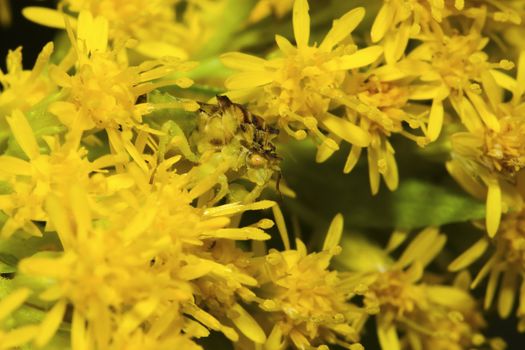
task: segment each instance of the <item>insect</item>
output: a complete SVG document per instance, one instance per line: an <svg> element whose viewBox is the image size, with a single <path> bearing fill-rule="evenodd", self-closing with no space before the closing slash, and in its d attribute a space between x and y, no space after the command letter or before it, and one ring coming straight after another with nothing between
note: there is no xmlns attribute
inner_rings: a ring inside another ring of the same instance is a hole
<svg viewBox="0 0 525 350"><path fill-rule="evenodd" d="M200 103L197 127L191 138L196 145L200 158L200 162L203 166L207 163L212 166L211 170L221 166L227 168L223 175L228 178L222 180L221 189L213 201L217 201L229 192L223 180L228 183L238 178L242 178L254 183L255 187L251 190L244 200L248 202L256 199L272 178L276 175L276 186L278 190L280 176L279 164L281 159L277 154L275 146L272 141L278 134L278 130L270 126L260 117L250 112L242 105L234 103L226 96L217 96L217 105Z"/></svg>

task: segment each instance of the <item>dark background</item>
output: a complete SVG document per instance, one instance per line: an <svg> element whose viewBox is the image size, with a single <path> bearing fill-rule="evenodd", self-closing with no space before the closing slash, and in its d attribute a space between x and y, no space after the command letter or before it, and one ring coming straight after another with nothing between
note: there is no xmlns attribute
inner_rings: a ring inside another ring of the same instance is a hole
<svg viewBox="0 0 525 350"><path fill-rule="evenodd" d="M0 27L0 69L5 72L6 70L6 64L5 59L9 50L15 49L19 46L23 46L23 66L27 69L32 67L39 52L46 43L53 40L56 30L51 28L47 28L29 21L22 16L21 12L22 8L29 6L38 6L54 8L54 1L10 0L12 19L12 23L8 28Z"/></svg>

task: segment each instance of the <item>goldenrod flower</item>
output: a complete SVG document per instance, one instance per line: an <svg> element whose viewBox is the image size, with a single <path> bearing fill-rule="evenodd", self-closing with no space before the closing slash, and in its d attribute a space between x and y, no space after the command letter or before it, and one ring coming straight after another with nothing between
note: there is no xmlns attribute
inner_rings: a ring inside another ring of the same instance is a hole
<svg viewBox="0 0 525 350"><path fill-rule="evenodd" d="M484 305L486 309L490 308L496 298L498 314L503 318L509 317L512 311L516 308L516 314L519 320L518 329L521 332L525 331L525 256L525 211L520 212L506 214L503 218L497 234L494 238L490 239L483 237L464 252L449 265L449 270L456 271L466 268L478 260L487 250L491 244L494 248L490 257L479 271L471 285L475 289L488 276L488 282L485 294ZM514 307L518 302L518 307Z"/></svg>
<svg viewBox="0 0 525 350"><path fill-rule="evenodd" d="M355 285L337 272L328 268L333 256L339 254L341 249L338 245L343 230L343 219L340 214L335 217L330 226L321 252L308 254L303 242L296 240L296 249L290 249L280 252L272 249L266 256L253 259L259 271L257 279L261 285L256 294L259 298L259 307L266 312L269 319L271 331L265 346L268 350L285 349L288 344L298 349L310 349L319 345L335 344L351 349L360 349L358 342L363 311L348 301L354 291Z"/></svg>
<svg viewBox="0 0 525 350"><path fill-rule="evenodd" d="M143 170L149 169L132 142L135 131L140 130L151 133L156 132L143 123L142 117L156 108L149 103L137 103L138 97L162 86L175 84L186 88L193 82L186 78L160 82L151 82L175 71L189 69L192 65L173 58L166 58L154 61L146 61L137 66L128 66L126 57L119 50L108 48L108 21L103 17L94 17L88 12L82 12L79 16L76 39L72 43L76 56L75 73L70 76L67 72L69 68L67 57L59 66L53 66L50 73L52 79L62 88L64 99L51 103L48 110L71 130L79 131L105 129L115 153L130 154Z"/></svg>
<svg viewBox="0 0 525 350"><path fill-rule="evenodd" d="M148 191L142 172L135 172L134 184L124 189L113 198L113 210L95 213L87 192L80 184L74 184L58 198L58 193L50 194L46 200L45 210L49 218L49 226L56 229L64 251L50 255L35 255L20 261L19 270L29 282L33 278L47 278L50 282L39 294L39 299L53 305L34 335L34 344L41 347L48 342L61 324L67 304L72 305L71 339L73 348L82 347L109 349L129 348L136 341L150 349L165 344L183 344L198 349L189 339L209 334L207 328L222 332L233 341L238 340L238 333L201 308L199 304L213 305L212 300L223 303L229 300L228 306L237 311L226 316L244 333L243 320L247 317L239 303L241 298L250 303L250 292L246 287L257 286L257 281L243 271L242 263L236 267L231 262L239 259L239 253L234 250L224 250L227 240L264 240L270 237L258 227L268 227L267 220L251 227L229 228L230 216L248 210L268 208L273 202L259 202L248 206L233 204L205 209L192 207L190 203L196 197L185 189L187 182L184 176L172 174L168 177L161 176ZM223 288L205 290L204 286L210 282Z"/></svg>
<svg viewBox="0 0 525 350"><path fill-rule="evenodd" d="M477 95L469 96L474 104L478 106L476 111L465 98L459 108L463 111L465 125L468 132L459 132L451 136L453 152L453 160L447 164L449 171L460 184L468 191L479 198L486 198L487 206L487 214L486 223L487 231L491 237L496 234L502 212L512 209L520 209L522 205L522 199L516 190L516 180L525 165L525 144L523 140L525 129L522 116L523 100L522 102L523 89L519 82L525 81L525 55L521 54L517 80L497 71L484 76L484 86L488 102ZM513 97L511 101L504 103L501 88L512 91ZM487 120L492 120L493 126L488 125Z"/></svg>
<svg viewBox="0 0 525 350"><path fill-rule="evenodd" d="M441 22L443 18L453 14L454 10L462 10L465 4L463 0L456 0L451 2L428 0L394 0L390 1L384 1L373 23L371 30L371 37L373 44L382 40L385 48L385 58L388 63L393 64L401 58L405 51L410 39L415 38L423 38L431 33L433 29L437 27L436 22Z"/></svg>
<svg viewBox="0 0 525 350"><path fill-rule="evenodd" d="M8 217L0 232L2 238L6 239L20 228L26 233L36 236L42 236L40 229L32 221L47 221L47 215L43 208L45 200L50 194L61 195L65 189L73 184L80 184L92 192L99 192L100 180L97 176L89 177L95 172L104 167L110 166L125 160L110 156L104 156L90 163L86 157L87 153L86 149L80 147L80 135L69 134L65 143L61 145L57 137L46 136L44 140L49 150L49 154L42 152L30 126L23 113L19 110L15 110L7 119L15 140L20 146L28 161L9 155L0 155L0 178L10 184L13 192L0 195L0 208Z"/></svg>
<svg viewBox="0 0 525 350"><path fill-rule="evenodd" d="M369 65L378 59L382 52L381 46L371 46L361 50L351 43L350 34L363 18L365 9L359 8L350 11L334 22L333 26L319 46L309 46L310 24L307 0L298 0L294 2L293 25L297 47L292 46L285 38L276 35L276 40L283 57L267 60L239 53L230 53L222 56L222 60L225 65L242 71L227 79L226 86L233 91L228 94L234 98L250 102L250 107L270 123L275 123L290 135L298 139L304 138L307 130L319 144L318 161L325 161L338 147L338 143L343 140L359 147L367 147L371 141L369 133L353 123L351 116L336 116L331 111L333 107L343 105L365 111L370 108L356 100L355 96L349 96L344 92L345 81L352 79L347 71ZM327 136L321 130L328 132Z"/></svg>
<svg viewBox="0 0 525 350"><path fill-rule="evenodd" d="M304 138L306 129L322 141L327 139L319 132L318 123L323 128L335 133L352 143L367 145L369 141L367 134L355 126L341 118L336 118L328 112L329 102L342 86L346 70L365 66L376 60L382 51L378 46L359 51L354 45L339 45L359 23L365 14L361 7L351 11L336 22L319 47L308 45L310 31L307 1L299 0L294 3L294 32L298 47L292 46L286 38L276 36L277 43L284 57L267 61L263 59L239 53L232 53L221 56L225 65L243 71L230 77L226 82L227 87L235 91L231 95L236 97L249 96L255 111L271 122L277 119L278 125L291 135L300 138Z"/></svg>
<svg viewBox="0 0 525 350"><path fill-rule="evenodd" d="M446 237L435 228L426 228L420 232L406 248L396 262L392 263L386 259L378 266L361 267L361 271L356 271L358 278L367 286L363 288L365 307L369 313L376 314L377 333L382 349L387 350L410 349L462 349L485 345L485 338L478 332L484 325L484 321L476 307L476 302L467 292L458 287L434 283L425 283L424 278L424 269L440 252L446 241ZM361 255L366 256L368 250L365 246Z"/></svg>
<svg viewBox="0 0 525 350"><path fill-rule="evenodd" d="M47 72L49 59L53 51L53 43L49 43L44 46L37 59L32 70L24 70L22 66L22 48L20 47L13 51L9 51L6 61L7 72L0 71L0 83L2 87L0 94L0 116L4 117L9 114L15 109L19 109L23 111L27 111L37 104L57 91L57 85L48 77Z"/></svg>

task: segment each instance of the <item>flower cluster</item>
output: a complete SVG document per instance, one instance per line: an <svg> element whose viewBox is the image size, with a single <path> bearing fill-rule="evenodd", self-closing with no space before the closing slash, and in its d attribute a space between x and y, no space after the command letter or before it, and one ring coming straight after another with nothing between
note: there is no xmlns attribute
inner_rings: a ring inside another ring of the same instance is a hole
<svg viewBox="0 0 525 350"><path fill-rule="evenodd" d="M229 345L232 349L297 350L340 348L363 350L373 337L383 350L503 349L506 342L486 331L495 317L483 313L496 301L499 318L508 318L515 310L518 331L525 332L525 82L524 1L494 1L382 0L363 2L363 8L338 1L294 0L131 0L60 0L55 8L30 6L21 13L34 23L58 29L57 39L44 45L31 68L22 64L22 46L9 51L0 78L0 349L185 349L198 350ZM0 0L0 26L8 28L12 19L9 1ZM489 277L483 304L469 293ZM481 264L473 281L467 270ZM385 249L378 244L393 230ZM469 232L459 244L457 230ZM484 232L470 232L471 222ZM380 191L381 180L390 191Z"/></svg>

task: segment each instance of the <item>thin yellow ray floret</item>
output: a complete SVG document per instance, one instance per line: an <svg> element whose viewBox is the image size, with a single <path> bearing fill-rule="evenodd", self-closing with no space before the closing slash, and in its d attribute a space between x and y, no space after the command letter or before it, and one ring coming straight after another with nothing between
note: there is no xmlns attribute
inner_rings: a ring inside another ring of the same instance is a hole
<svg viewBox="0 0 525 350"><path fill-rule="evenodd" d="M2 299L0 302L0 320L4 319L23 304L31 294L31 290L27 288L20 288L15 291Z"/></svg>
<svg viewBox="0 0 525 350"><path fill-rule="evenodd" d="M35 159L40 155L39 148L32 129L25 116L19 109L14 110L11 116L6 118L9 125L16 140L26 155L31 159Z"/></svg>
<svg viewBox="0 0 525 350"><path fill-rule="evenodd" d="M296 40L298 48L303 48L308 46L309 39L310 33L310 17L308 13L309 9L308 0L295 0L293 8L293 26L294 36Z"/></svg>

